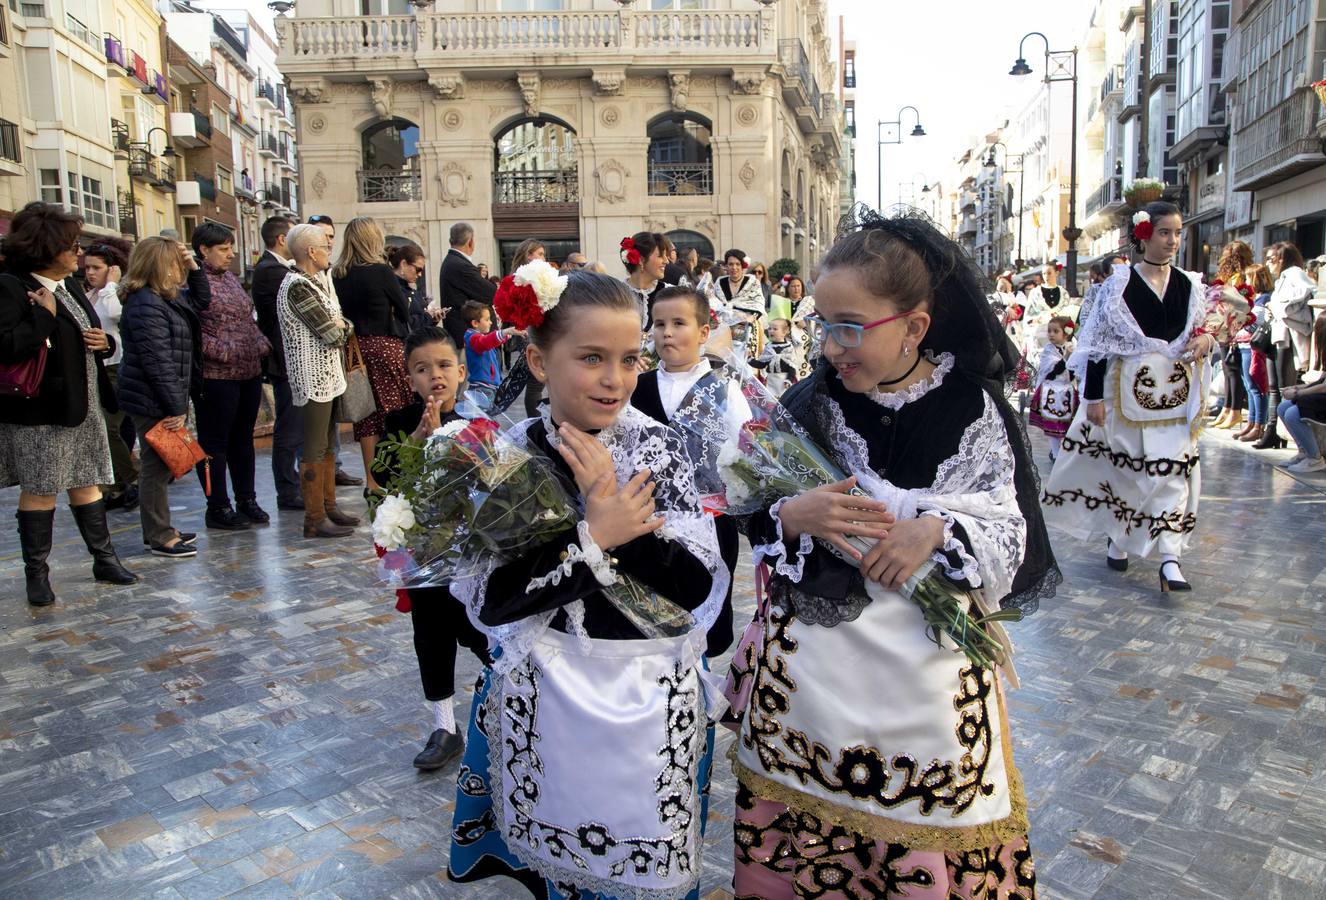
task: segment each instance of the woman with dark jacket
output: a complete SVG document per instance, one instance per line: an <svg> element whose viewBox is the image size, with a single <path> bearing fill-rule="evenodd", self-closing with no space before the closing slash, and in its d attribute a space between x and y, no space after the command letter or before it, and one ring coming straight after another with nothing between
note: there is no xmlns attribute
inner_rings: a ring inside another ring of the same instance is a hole
<svg viewBox="0 0 1326 900"><path fill-rule="evenodd" d="M21 485L17 517L25 570L27 602L37 607L55 603L47 561L52 545L56 494L68 492L70 509L94 561L93 576L99 581L122 585L135 583L139 578L121 565L111 541L100 486L114 480L110 452L101 411L116 409L116 398L105 373L104 360L115 351L114 341L101 329L97 314L71 276L77 268L81 220L56 205L36 202L27 205L14 219L3 246L8 273L0 276L0 366L26 363L45 350L45 367L35 396L6 393L0 399L0 486Z"/></svg>
<svg viewBox="0 0 1326 900"><path fill-rule="evenodd" d="M386 261L385 234L372 218L356 217L346 224L341 253L332 271L334 291L345 317L350 322L363 359L376 404L376 412L354 424L354 435L361 445L368 492L378 490L371 468L379 435L385 427L385 414L398 410L412 402L413 396L405 366L404 341L409 329L409 304L400 288L396 275Z"/></svg>
<svg viewBox="0 0 1326 900"><path fill-rule="evenodd" d="M207 501L206 526L213 529L240 530L271 521L256 499L254 429L262 397L262 360L271 353L271 344L257 325L253 301L229 266L235 257L232 231L221 224L206 221L195 229L191 242L209 284L210 304L201 312L203 381L200 402L194 405L199 442L210 458L211 491ZM231 507L227 484L227 471L235 489L235 509ZM203 464L198 467L200 482L206 477Z"/></svg>
<svg viewBox="0 0 1326 900"><path fill-rule="evenodd" d="M119 328L125 348L119 371L120 400L141 436L161 422L166 430L183 429L191 397L196 403L203 380L201 312L207 310L210 300L208 280L187 246L156 235L142 240L135 247L129 259L128 271L119 285L123 309ZM179 532L171 526L167 490L172 474L148 441L140 440L139 498L143 538L153 554L180 559L196 555L193 534Z"/></svg>
<svg viewBox="0 0 1326 900"><path fill-rule="evenodd" d="M409 309L409 333L414 333L436 325L445 312L439 309L436 315L429 309L431 301L422 287L422 279L426 269L425 254L420 246L411 243L389 247L387 253L387 262L394 272Z"/></svg>

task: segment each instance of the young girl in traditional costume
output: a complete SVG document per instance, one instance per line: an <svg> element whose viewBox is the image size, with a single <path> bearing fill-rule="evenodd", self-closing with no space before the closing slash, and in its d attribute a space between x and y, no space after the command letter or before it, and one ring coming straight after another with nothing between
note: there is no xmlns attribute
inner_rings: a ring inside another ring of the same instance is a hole
<svg viewBox="0 0 1326 900"><path fill-rule="evenodd" d="M1062 450L1045 487L1046 519L1079 539L1107 538L1107 564L1118 572L1127 569L1130 555L1161 554L1160 587L1163 592L1191 590L1178 561L1196 526L1200 481L1197 435L1204 402L1207 362L1217 342L1201 328L1206 316L1206 295L1199 275L1172 267L1182 232L1181 212L1171 203L1155 202L1134 217L1133 242L1143 259L1132 267L1116 265L1082 326L1069 367L1083 385L1084 401L1064 438Z"/></svg>
<svg viewBox="0 0 1326 900"><path fill-rule="evenodd" d="M548 402L539 418L524 420L508 435L514 444L547 461L584 514L577 526L503 564L490 561L451 586L477 624L493 638L495 660L476 694L459 781L448 875L461 883L502 873L518 880L536 897L694 897L698 894L703 817L700 809L711 757L705 726L711 715L702 663L706 631L716 620L728 588L728 573L717 552L713 521L700 506L685 448L676 434L629 405L640 361L640 310L630 289L618 280L581 270L563 276L537 268L521 273L538 301L504 283L494 301L504 320L530 329L527 357L532 375L547 387ZM682 631L660 634L647 626L623 593L623 577L657 602L691 614Z"/></svg>
<svg viewBox="0 0 1326 900"><path fill-rule="evenodd" d="M1071 319L1060 315L1050 319L1046 326L1047 339L1038 362L1036 385L1032 400L1029 423L1043 431L1050 442L1050 458L1052 463L1057 457L1062 440L1078 406L1078 395L1067 367L1067 361L1073 350L1067 336L1075 326Z"/></svg>
<svg viewBox="0 0 1326 900"><path fill-rule="evenodd" d="M821 364L782 398L783 404L853 479L779 500L747 523L754 554L774 571L763 645L736 747L735 896L768 900L806 896L942 898L1032 898L1035 891L1025 798L1016 770L997 671L977 665L947 642L935 644L919 606L898 591L908 578L933 559L954 584L982 596L984 605L1033 604L1059 580L1039 516L1034 472L1016 416L995 384L984 381L1001 339L978 273L959 247L920 217L882 218L867 212L862 228L839 239L825 257L815 294L823 335ZM877 543L864 555L847 542L850 535ZM870 499L848 494L855 479L870 487Z"/></svg>

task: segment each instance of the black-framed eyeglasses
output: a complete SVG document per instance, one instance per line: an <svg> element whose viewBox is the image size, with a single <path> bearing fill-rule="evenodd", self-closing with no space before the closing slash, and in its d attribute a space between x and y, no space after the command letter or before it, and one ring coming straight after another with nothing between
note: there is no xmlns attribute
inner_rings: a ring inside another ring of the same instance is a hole
<svg viewBox="0 0 1326 900"><path fill-rule="evenodd" d="M330 216L319 214L308 217L308 224L321 225L321 224L334 225L334 223Z"/></svg>

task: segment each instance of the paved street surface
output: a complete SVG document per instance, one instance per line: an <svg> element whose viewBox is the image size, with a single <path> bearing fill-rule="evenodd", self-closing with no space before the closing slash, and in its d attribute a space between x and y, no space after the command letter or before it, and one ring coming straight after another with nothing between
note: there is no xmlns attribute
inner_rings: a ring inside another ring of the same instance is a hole
<svg viewBox="0 0 1326 900"><path fill-rule="evenodd" d="M369 532L342 542L302 539L299 514L274 512L273 525L245 533L202 533L195 561L162 560L142 553L136 512L111 514L119 548L144 583L123 590L92 585L88 560L67 511L58 512L53 581L60 605L34 612L24 604L12 490L0 492L0 799L0 897L514 897L510 881L460 888L444 880L455 770L420 775L409 764L431 726L418 684L408 618L393 611L391 594L375 583ZM1017 760L1027 783L1042 896L1077 898L1305 898L1326 896L1326 477L1292 478L1224 438L1206 438L1199 539L1185 566L1195 593L1161 596L1153 564L1136 564L1123 576L1105 569L1102 550L1055 536L1067 583L1056 600L1014 630L1023 689L1009 693ZM734 783L724 755L730 735L720 739L703 888L716 894L728 884ZM171 490L177 525L202 532L202 494L192 478ZM752 607L748 564L737 592L747 618ZM271 490L263 453L259 481ZM469 682L476 663L462 656Z"/></svg>

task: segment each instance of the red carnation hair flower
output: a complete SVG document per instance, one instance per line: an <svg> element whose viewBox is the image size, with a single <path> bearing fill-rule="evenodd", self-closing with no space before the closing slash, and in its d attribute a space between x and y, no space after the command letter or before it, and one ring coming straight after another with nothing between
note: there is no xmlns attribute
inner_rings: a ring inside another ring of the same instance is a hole
<svg viewBox="0 0 1326 900"><path fill-rule="evenodd" d="M540 326L544 320L544 313L539 304L537 295L530 285L516 285L513 276L509 275L502 279L493 300L494 308L502 321L521 329Z"/></svg>
<svg viewBox="0 0 1326 900"><path fill-rule="evenodd" d="M620 243L620 249L627 250L635 249L636 245L632 237L623 237Z"/></svg>
<svg viewBox="0 0 1326 900"><path fill-rule="evenodd" d="M1143 221L1136 224L1133 228L1133 236L1139 240L1148 240L1152 237L1153 231L1153 224L1149 221Z"/></svg>

